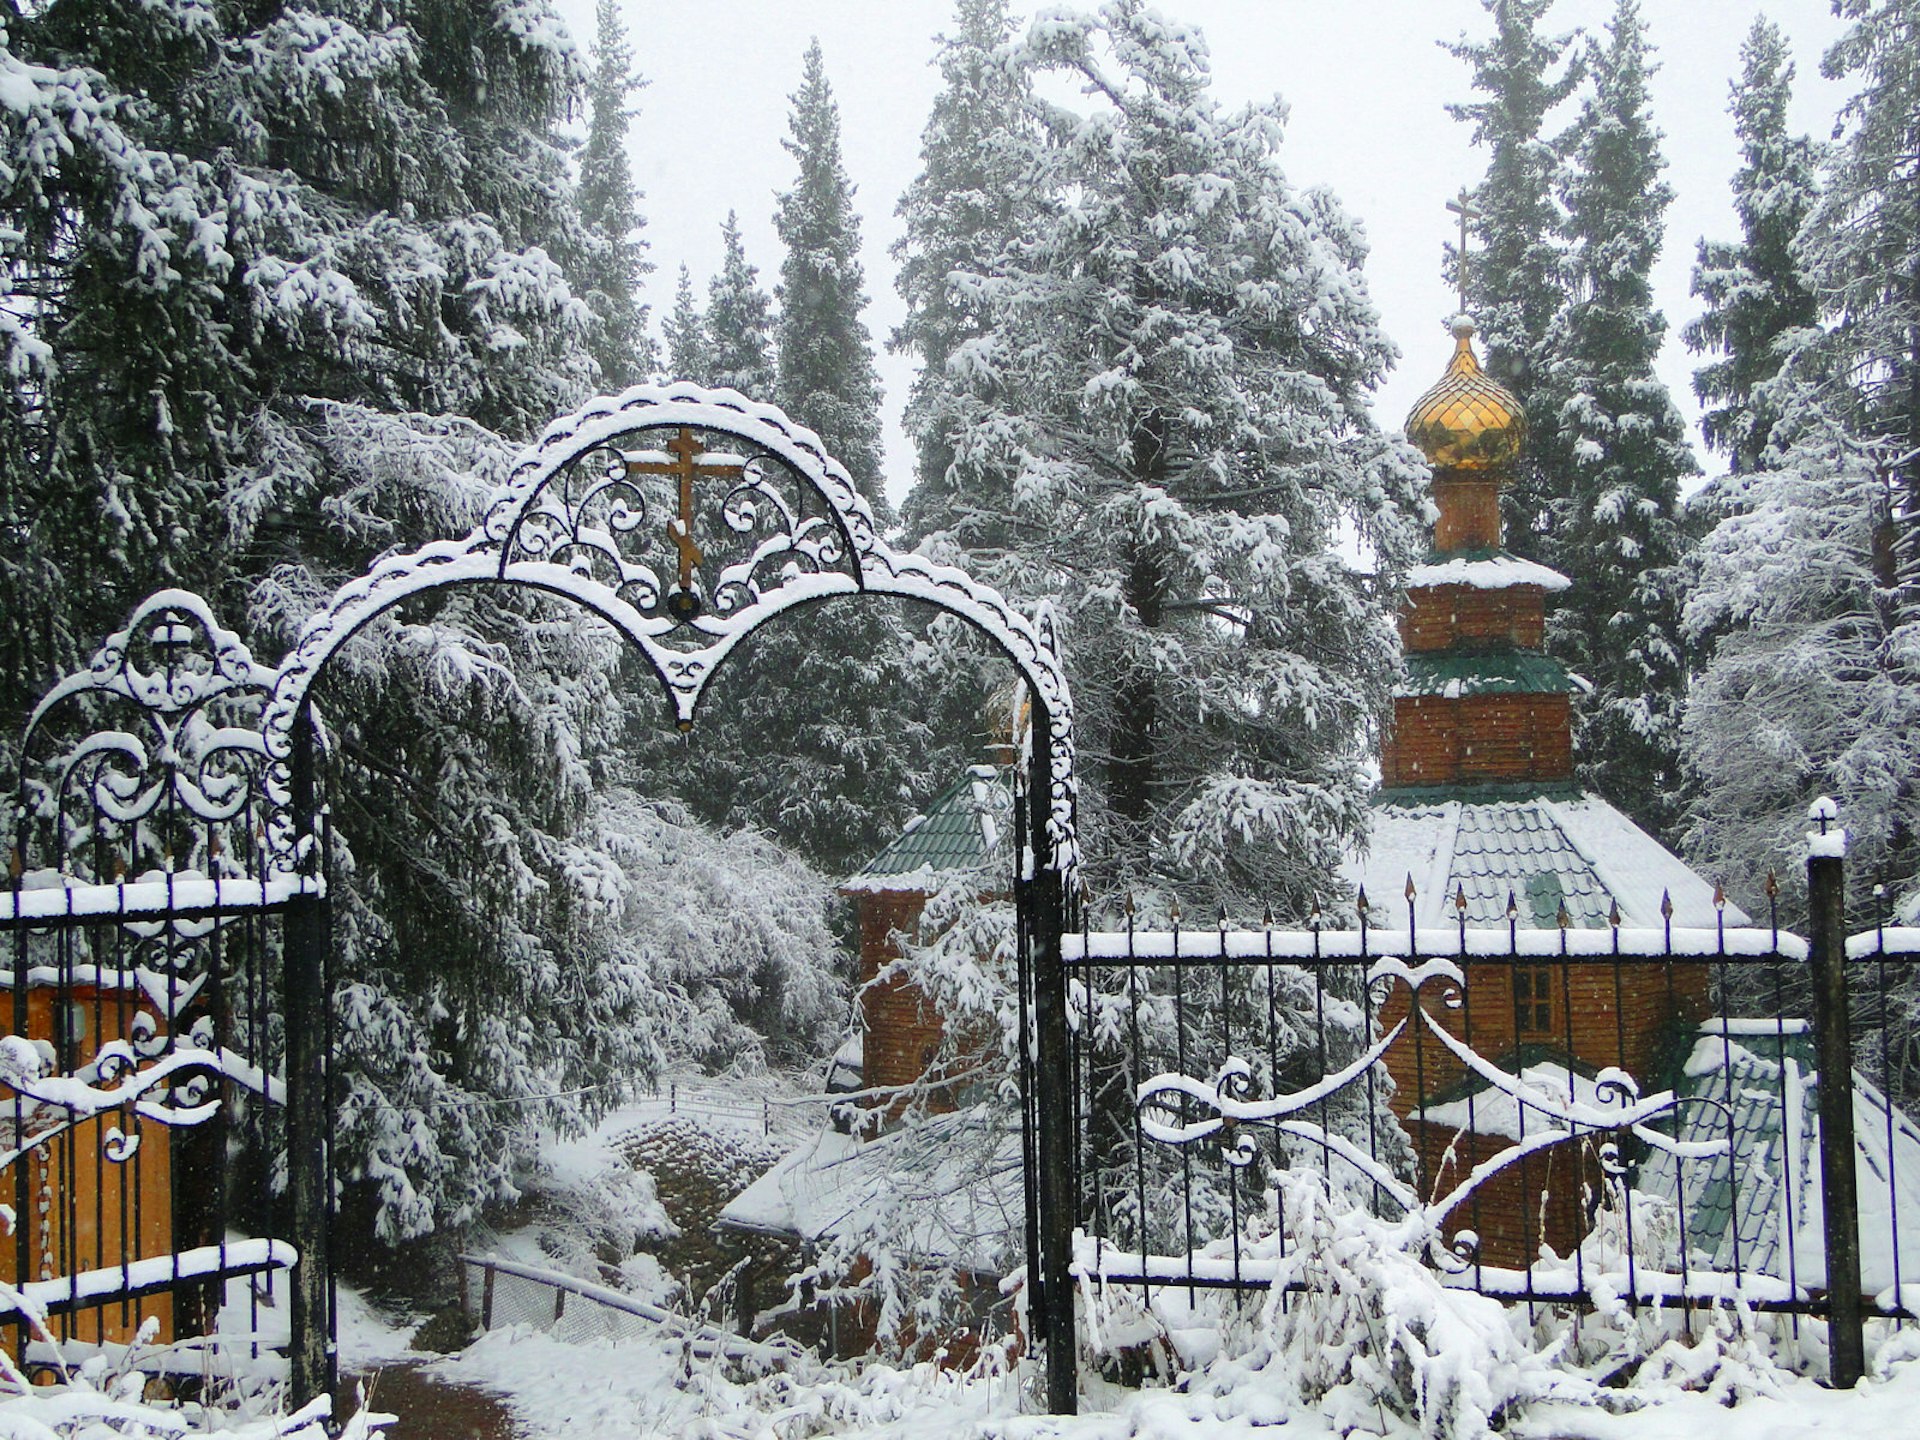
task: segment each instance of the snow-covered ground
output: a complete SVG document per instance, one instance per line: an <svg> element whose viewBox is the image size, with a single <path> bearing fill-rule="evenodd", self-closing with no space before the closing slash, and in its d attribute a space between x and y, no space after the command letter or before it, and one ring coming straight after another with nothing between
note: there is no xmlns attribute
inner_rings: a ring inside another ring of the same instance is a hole
<svg viewBox="0 0 1920 1440"><path fill-rule="evenodd" d="M804 1437L832 1435L872 1440L1192 1440L1271 1435L1278 1424L1297 1440L1357 1433L1321 1413L1291 1405L1282 1383L1241 1361L1222 1361L1190 1378L1185 1389L1124 1390L1093 1383L1083 1415L1068 1419L1021 1412L1032 1403L1009 1377L967 1378L939 1372L929 1364L906 1369L874 1364L861 1373L823 1367L815 1375L737 1383L713 1364L689 1363L679 1346L631 1341L578 1347L520 1329L495 1331L456 1356L433 1362L430 1372L502 1394L528 1440L625 1440L629 1437ZM1898 1340L1881 1355L1888 1369L1851 1392L1834 1392L1806 1379L1787 1382L1779 1395L1748 1398L1730 1409L1704 1393L1684 1394L1625 1414L1565 1403L1538 1404L1509 1420L1505 1434L1551 1440L1699 1440L1737 1433L1745 1440L1792 1440L1816 1436L1903 1437L1920 1433L1920 1345ZM1376 1431L1397 1438L1419 1432L1383 1412Z"/></svg>

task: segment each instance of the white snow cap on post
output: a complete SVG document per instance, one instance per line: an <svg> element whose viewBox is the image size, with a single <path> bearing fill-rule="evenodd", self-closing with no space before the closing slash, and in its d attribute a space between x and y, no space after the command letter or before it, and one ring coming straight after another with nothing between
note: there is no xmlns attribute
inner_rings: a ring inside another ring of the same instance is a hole
<svg viewBox="0 0 1920 1440"><path fill-rule="evenodd" d="M1808 859L1821 858L1844 858L1847 846L1847 833L1844 828L1836 826L1829 831L1829 824L1838 819L1838 806L1830 797L1822 796L1811 803L1807 811L1807 818L1819 824L1819 830L1806 832Z"/></svg>

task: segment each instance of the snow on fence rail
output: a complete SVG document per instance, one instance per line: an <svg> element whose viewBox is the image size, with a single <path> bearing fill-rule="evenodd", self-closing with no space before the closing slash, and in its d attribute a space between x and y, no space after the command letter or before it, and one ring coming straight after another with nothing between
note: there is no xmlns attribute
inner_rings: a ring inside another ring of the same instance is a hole
<svg viewBox="0 0 1920 1440"><path fill-rule="evenodd" d="M691 1319L637 1297L558 1271L496 1257L462 1253L458 1258L462 1309L485 1330L523 1324L571 1342L667 1335L682 1342L695 1359L723 1358L764 1373L787 1367L806 1353L797 1345L780 1337L760 1342ZM477 1293L471 1274L479 1271Z"/></svg>

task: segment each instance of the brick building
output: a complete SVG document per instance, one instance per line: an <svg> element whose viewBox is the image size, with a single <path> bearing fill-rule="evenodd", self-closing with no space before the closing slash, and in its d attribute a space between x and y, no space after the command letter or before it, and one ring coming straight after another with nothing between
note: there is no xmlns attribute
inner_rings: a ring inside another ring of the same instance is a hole
<svg viewBox="0 0 1920 1440"><path fill-rule="evenodd" d="M1482 373L1472 348L1472 322L1463 316L1453 326L1457 347L1444 377L1415 404L1406 431L1432 464L1437 517L1431 554L1412 572L1401 627L1407 674L1384 741L1370 848L1345 866L1377 925L1575 927L1745 924L1747 918L1673 854L1606 801L1575 784L1570 712L1585 684L1543 650L1547 596L1569 589L1567 577L1503 550L1499 497L1524 449L1527 422L1516 398ZM1423 993L1424 1008L1481 1056L1556 1093L1591 1098L1594 1076L1615 1066L1646 1082L1656 1080L1707 1009L1709 974L1696 965L1528 961L1467 965L1463 1005ZM1445 1194L1477 1164L1547 1125L1547 1118L1497 1095L1418 1025L1387 1056L1400 1113L1418 1156L1422 1194ZM1563 1256L1585 1230L1585 1206L1597 1175L1590 1137L1545 1150L1486 1186L1446 1226L1475 1231L1486 1263L1524 1266L1548 1243ZM1380 1017L1388 1025L1407 1015L1408 997L1402 988Z"/></svg>

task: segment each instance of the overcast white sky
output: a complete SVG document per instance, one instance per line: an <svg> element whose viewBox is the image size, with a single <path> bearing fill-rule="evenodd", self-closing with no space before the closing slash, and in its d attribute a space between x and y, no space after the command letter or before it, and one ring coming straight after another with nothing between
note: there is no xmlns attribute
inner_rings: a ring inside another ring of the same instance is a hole
<svg viewBox="0 0 1920 1440"><path fill-rule="evenodd" d="M729 208L738 212L749 257L771 290L782 254L771 223L776 194L793 183L793 165L780 144L808 37L818 35L841 110L846 167L857 186L868 294L867 325L880 345L901 316L888 249L901 232L893 207L918 168L919 135L936 89L933 38L949 24L949 0L622 0L637 66L647 80L629 141L655 265L648 296L657 318L670 306L678 267L686 262L701 294L720 257L719 225ZM1217 96L1229 105L1279 94L1291 110L1280 162L1294 184L1327 184L1364 224L1372 244L1368 284L1403 360L1375 401L1382 424L1396 425L1440 370L1451 347L1441 323L1454 307L1439 259L1452 222L1444 201L1483 173L1484 157L1442 107L1468 96L1465 68L1436 42L1491 29L1479 0L1164 0L1162 12L1197 25L1209 41ZM1654 107L1675 192L1655 284L1670 330L1661 370L1683 412L1694 417L1690 356L1672 333L1695 312L1687 281L1698 237L1737 238L1727 185L1738 159L1726 104L1741 41L1756 13L1767 13L1788 31L1798 61L1795 126L1824 137L1844 93L1819 76L1819 57L1841 30L1824 0L1642 0L1661 67L1653 81ZM911 478L911 452L898 426L912 364L881 351L889 493L897 502ZM1601 28L1613 0L1559 0L1549 19L1553 28ZM591 38L592 0L555 0L581 43ZM1725 468L1701 452L1707 470Z"/></svg>

